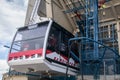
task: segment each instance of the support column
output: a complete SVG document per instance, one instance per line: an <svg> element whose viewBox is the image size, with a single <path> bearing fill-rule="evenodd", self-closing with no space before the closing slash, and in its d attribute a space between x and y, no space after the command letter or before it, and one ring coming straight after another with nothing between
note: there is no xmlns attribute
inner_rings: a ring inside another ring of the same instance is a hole
<svg viewBox="0 0 120 80"><path fill-rule="evenodd" d="M52 5L52 0L46 0L46 16L49 18L53 18L53 14Z"/></svg>
<svg viewBox="0 0 120 80"><path fill-rule="evenodd" d="M93 21L94 25L93 23L94 29L94 41L98 41L98 0L93 0L94 4L93 2L94 11L93 16L94 17ZM97 59L99 58L98 49L98 44L96 43L94 43L94 58Z"/></svg>
<svg viewBox="0 0 120 80"><path fill-rule="evenodd" d="M111 35L110 30L110 23L108 26L108 38L111 38L110 33Z"/></svg>
<svg viewBox="0 0 120 80"><path fill-rule="evenodd" d="M120 24L118 20L117 22L117 28L118 40L118 44L119 54L120 56Z"/></svg>

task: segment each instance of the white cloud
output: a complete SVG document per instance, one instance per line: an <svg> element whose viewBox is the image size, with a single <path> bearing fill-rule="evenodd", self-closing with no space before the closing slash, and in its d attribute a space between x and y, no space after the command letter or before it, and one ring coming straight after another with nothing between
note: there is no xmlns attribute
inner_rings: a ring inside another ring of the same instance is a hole
<svg viewBox="0 0 120 80"><path fill-rule="evenodd" d="M8 51L8 49L5 49L3 46L3 44L4 44L8 43L7 44L11 42L14 35L16 31L16 28L23 26L24 26L25 17L26 13L27 3L28 0L12 0L12 2L5 0L0 0L0 4L1 2L0 7L1 7L0 10L0 43L3 43L2 45L0 44L0 59L2 55L2 57L4 57L8 54L6 54Z"/></svg>
<svg viewBox="0 0 120 80"><path fill-rule="evenodd" d="M6 60L0 60L0 65L1 63L0 68L0 74L2 74L6 72L6 70L7 72L9 67Z"/></svg>
<svg viewBox="0 0 120 80"><path fill-rule="evenodd" d="M6 0L0 0L0 80L1 80L1 75L7 71L8 70L8 66L6 62L7 58L6 60L8 53L8 49L3 46L4 44L8 44L7 45L11 43L9 42L11 42L14 35L16 31L16 28L23 26L24 26L26 12L28 1L29 0L11 0L11 2Z"/></svg>
<svg viewBox="0 0 120 80"><path fill-rule="evenodd" d="M5 0L0 0L1 5L0 6L1 7L0 12L1 15L0 16L1 20L0 18L0 31L1 35L0 36L0 41L2 38L3 42L4 40L8 41L12 41L10 40L12 39L14 34L15 34L16 28L19 27L24 26L25 17L26 13L26 6L22 6L18 5L18 2L20 2L20 0L15 0L15 2L13 3L8 2ZM25 1L26 3L26 0Z"/></svg>
<svg viewBox="0 0 120 80"><path fill-rule="evenodd" d="M7 64L6 60L0 60L0 80L2 80L2 75L7 72L8 72L9 68L8 64Z"/></svg>
<svg viewBox="0 0 120 80"><path fill-rule="evenodd" d="M4 45L0 45L0 59L7 59L9 50L8 48L4 47ZM1 62L0 64L1 66Z"/></svg>

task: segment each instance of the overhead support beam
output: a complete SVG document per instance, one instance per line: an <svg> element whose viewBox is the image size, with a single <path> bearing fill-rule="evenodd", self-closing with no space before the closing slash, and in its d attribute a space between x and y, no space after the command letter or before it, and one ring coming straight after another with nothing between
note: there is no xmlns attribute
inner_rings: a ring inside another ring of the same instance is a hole
<svg viewBox="0 0 120 80"><path fill-rule="evenodd" d="M113 4L112 2L112 4L105 7L104 9L110 8L111 6L111 5L115 7L116 6L120 5L120 3L117 3ZM101 10L102 10L102 8L98 9Z"/></svg>
<svg viewBox="0 0 120 80"><path fill-rule="evenodd" d="M80 7L70 9L63 12L67 13L76 12L76 11L84 9L84 7L82 6L78 6Z"/></svg>
<svg viewBox="0 0 120 80"><path fill-rule="evenodd" d="M34 7L35 1L36 0L30 0L28 3L28 7L26 15L26 17L24 25L28 25L30 20L30 17Z"/></svg>
<svg viewBox="0 0 120 80"><path fill-rule="evenodd" d="M73 4L80 2L82 0L76 0L78 1L74 0L73 2L68 2L66 5L72 5L70 4L75 3Z"/></svg>
<svg viewBox="0 0 120 80"><path fill-rule="evenodd" d="M73 27L74 31L75 29L76 24L74 22L70 17L70 14L66 14L67 17L70 22L70 23ZM59 0L61 4L62 5L64 10L68 10L67 9L65 6L65 2L64 4L63 0Z"/></svg>
<svg viewBox="0 0 120 80"><path fill-rule="evenodd" d="M114 17L116 20L117 22L118 18L117 13L116 14L115 6L111 5L113 4L113 1L110 1L111 7Z"/></svg>
<svg viewBox="0 0 120 80"><path fill-rule="evenodd" d="M47 0L46 3L46 8L47 6L46 10L46 14L48 18L53 18L53 14L52 5L52 0Z"/></svg>
<svg viewBox="0 0 120 80"><path fill-rule="evenodd" d="M98 22L100 23L105 22L114 21L116 19L114 18L110 18L106 19L103 19Z"/></svg>

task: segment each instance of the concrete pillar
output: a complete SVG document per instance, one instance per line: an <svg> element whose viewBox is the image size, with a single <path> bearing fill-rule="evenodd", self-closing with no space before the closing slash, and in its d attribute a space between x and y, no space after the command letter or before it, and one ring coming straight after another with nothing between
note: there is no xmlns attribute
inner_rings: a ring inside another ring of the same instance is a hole
<svg viewBox="0 0 120 80"><path fill-rule="evenodd" d="M53 14L52 5L52 0L46 0L46 16L49 18L53 18Z"/></svg>
<svg viewBox="0 0 120 80"><path fill-rule="evenodd" d="M117 28L118 40L118 44L119 54L120 56L120 24L118 20L117 22Z"/></svg>
<svg viewBox="0 0 120 80"><path fill-rule="evenodd" d="M110 35L110 23L108 26L108 38L112 37Z"/></svg>

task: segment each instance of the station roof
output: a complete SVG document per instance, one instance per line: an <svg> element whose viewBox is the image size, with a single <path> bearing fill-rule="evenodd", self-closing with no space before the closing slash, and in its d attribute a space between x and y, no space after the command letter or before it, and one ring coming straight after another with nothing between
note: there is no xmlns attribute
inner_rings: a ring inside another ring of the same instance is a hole
<svg viewBox="0 0 120 80"><path fill-rule="evenodd" d="M107 1L103 4L101 6L99 9L99 22L102 23L112 21L118 21L120 18L120 0L105 0ZM62 11L66 13L69 20L73 28L70 29L77 29L75 28L76 26L76 22L75 24L76 19L76 15L75 13L71 11L69 11L73 9L75 10L74 8L77 7L77 9L82 5L84 5L85 1L86 0L51 0L51 1L57 5L57 6L61 8L61 12ZM29 0L27 13L26 17L25 24L29 22L29 18L30 18L32 11L33 8L35 3L35 0ZM46 13L47 15L47 13L45 8L46 8L48 7L43 8L44 7L39 6L38 11L38 15L40 16L47 17ZM80 15L84 14L84 10L79 11L79 9L77 13L77 14L81 14ZM43 1L45 2L43 3L49 3L50 0L40 0ZM56 13L60 11L54 11L54 9L52 10L55 12L54 15L58 14L57 16L60 14ZM63 20L59 20L60 18L60 16L57 20L59 22ZM98 0L99 2L102 1L106 1L104 0ZM42 6L46 6L44 5L42 4ZM66 28L68 28L67 26Z"/></svg>

